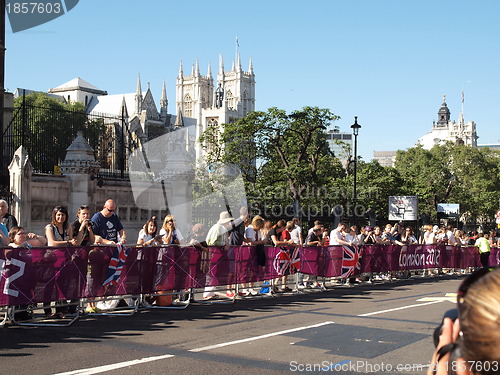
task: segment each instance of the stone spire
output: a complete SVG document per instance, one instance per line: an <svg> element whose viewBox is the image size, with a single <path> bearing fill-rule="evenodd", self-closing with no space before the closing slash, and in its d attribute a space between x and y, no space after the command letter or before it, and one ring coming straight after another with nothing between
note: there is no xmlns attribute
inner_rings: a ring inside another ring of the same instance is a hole
<svg viewBox="0 0 500 375"><path fill-rule="evenodd" d="M223 59L222 55L220 55L219 60L219 75L224 75L224 66Z"/></svg>
<svg viewBox="0 0 500 375"><path fill-rule="evenodd" d="M254 75L253 66L252 57L250 57L249 66L249 74Z"/></svg>
<svg viewBox="0 0 500 375"><path fill-rule="evenodd" d="M236 68L238 72L241 72L242 71L241 62L240 53L238 53L237 58L237 63Z"/></svg>
<svg viewBox="0 0 500 375"><path fill-rule="evenodd" d="M178 74L178 78L182 78L183 76L183 69L182 60L180 60L179 70Z"/></svg>
<svg viewBox="0 0 500 375"><path fill-rule="evenodd" d="M210 79L212 79L211 65L209 61L208 66L207 73L207 77Z"/></svg>
<svg viewBox="0 0 500 375"><path fill-rule="evenodd" d="M168 112L168 102L166 90L166 86L165 81L163 81L162 90L162 95L160 101L160 118L164 120L166 119L166 116Z"/></svg>
<svg viewBox="0 0 500 375"><path fill-rule="evenodd" d="M196 59L195 68L195 73L193 73L197 76L201 75L200 74L199 63L198 59Z"/></svg>
<svg viewBox="0 0 500 375"><path fill-rule="evenodd" d="M136 114L140 114L142 110L142 104L143 100L142 93L141 85L140 74L138 76L136 91L135 98L135 112Z"/></svg>

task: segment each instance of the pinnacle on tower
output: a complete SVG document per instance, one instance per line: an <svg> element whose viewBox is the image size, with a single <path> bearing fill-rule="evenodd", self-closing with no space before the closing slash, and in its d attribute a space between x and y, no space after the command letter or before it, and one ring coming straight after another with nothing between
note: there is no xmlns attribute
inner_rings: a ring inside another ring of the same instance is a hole
<svg viewBox="0 0 500 375"><path fill-rule="evenodd" d="M222 75L224 74L224 66L223 59L222 55L220 55L219 60L219 74Z"/></svg>
<svg viewBox="0 0 500 375"><path fill-rule="evenodd" d="M249 73L253 75L254 73L253 68L252 57L250 57L249 66Z"/></svg>
<svg viewBox="0 0 500 375"><path fill-rule="evenodd" d="M238 53L237 58L237 71L240 72L242 71L241 62L240 53Z"/></svg>
<svg viewBox="0 0 500 375"><path fill-rule="evenodd" d="M210 62L208 63L207 76L208 78L212 78L211 66Z"/></svg>
<svg viewBox="0 0 500 375"><path fill-rule="evenodd" d="M196 76L200 75L199 63L198 59L196 59L195 68L195 74Z"/></svg>
<svg viewBox="0 0 500 375"><path fill-rule="evenodd" d="M162 95L160 101L160 107L162 108L166 108L168 104L168 102L166 90L166 86L165 81L163 81L162 90Z"/></svg>
<svg viewBox="0 0 500 375"><path fill-rule="evenodd" d="M183 74L183 69L182 60L180 60L179 70L178 74L178 78L182 78Z"/></svg>
<svg viewBox="0 0 500 375"><path fill-rule="evenodd" d="M138 76L136 92L135 97L135 112L136 114L140 114L142 110L142 101L143 101L141 84L140 77L140 73Z"/></svg>

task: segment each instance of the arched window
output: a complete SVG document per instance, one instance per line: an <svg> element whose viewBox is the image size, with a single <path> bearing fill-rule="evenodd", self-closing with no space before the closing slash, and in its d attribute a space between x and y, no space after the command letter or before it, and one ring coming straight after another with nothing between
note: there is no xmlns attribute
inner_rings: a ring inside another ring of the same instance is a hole
<svg viewBox="0 0 500 375"><path fill-rule="evenodd" d="M235 108L234 98L232 94L231 90L227 90L226 95L227 108L230 110L234 110Z"/></svg>
<svg viewBox="0 0 500 375"><path fill-rule="evenodd" d="M208 134L212 134L212 136L209 142L207 142L207 152L211 152L218 149L219 137L219 129L218 122L216 118L209 118L207 122L207 130L211 130Z"/></svg>
<svg viewBox="0 0 500 375"><path fill-rule="evenodd" d="M188 94L186 94L184 98L184 108L185 116L187 117L191 117L193 116L192 105L192 100L190 95Z"/></svg>

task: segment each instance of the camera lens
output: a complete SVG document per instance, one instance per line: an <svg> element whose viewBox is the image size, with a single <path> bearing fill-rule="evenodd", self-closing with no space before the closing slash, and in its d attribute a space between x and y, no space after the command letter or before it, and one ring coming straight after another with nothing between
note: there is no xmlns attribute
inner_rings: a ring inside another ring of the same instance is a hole
<svg viewBox="0 0 500 375"><path fill-rule="evenodd" d="M441 335L444 321L445 318L449 318L454 322L458 317L458 311L457 308L446 311L441 322L439 326L435 329L433 337L434 339L434 343L435 347L437 347L439 343L439 336Z"/></svg>

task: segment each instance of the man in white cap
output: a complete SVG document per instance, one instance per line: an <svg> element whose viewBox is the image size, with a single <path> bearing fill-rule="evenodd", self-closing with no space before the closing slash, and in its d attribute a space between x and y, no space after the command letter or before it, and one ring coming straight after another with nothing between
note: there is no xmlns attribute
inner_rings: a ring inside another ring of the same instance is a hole
<svg viewBox="0 0 500 375"><path fill-rule="evenodd" d="M240 210L241 215L235 220L227 210L220 213L219 220L210 229L206 238L206 242L208 246L220 246L229 249L230 240L229 238L231 229L242 223L248 214L245 207ZM215 287L206 287L203 296L205 300L216 298L217 296L214 292ZM228 289L226 296L230 298L234 298L234 293L232 290ZM209 282L210 275L207 275L207 282Z"/></svg>

